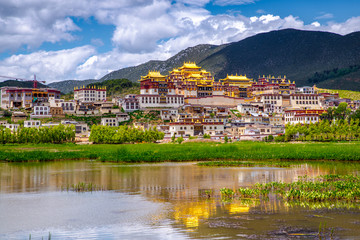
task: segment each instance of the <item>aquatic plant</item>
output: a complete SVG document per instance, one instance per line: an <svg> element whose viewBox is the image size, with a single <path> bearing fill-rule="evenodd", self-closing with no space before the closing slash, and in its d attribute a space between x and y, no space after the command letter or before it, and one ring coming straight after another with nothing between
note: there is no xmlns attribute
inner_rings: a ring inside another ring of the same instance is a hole
<svg viewBox="0 0 360 240"><path fill-rule="evenodd" d="M246 161L209 161L207 162L201 162L197 164L200 166L224 166L243 167L289 167L293 165L297 165L301 164L298 162L294 162L276 161L258 162Z"/></svg>
<svg viewBox="0 0 360 240"><path fill-rule="evenodd" d="M291 201L296 200L312 202L333 201L337 200L354 201L360 200L360 176L348 175L324 175L312 179L306 176L301 177L298 181L291 183L273 182L262 184L256 184L252 187L253 192L246 188L247 189L240 188L239 191L240 196L244 196L253 195L253 193L260 194L265 196L271 192L272 192L281 196L286 200Z"/></svg>
<svg viewBox="0 0 360 240"><path fill-rule="evenodd" d="M227 188L222 188L221 190L220 188L221 198L224 200L229 200L233 199L234 195L235 195L235 191L231 189Z"/></svg>
<svg viewBox="0 0 360 240"><path fill-rule="evenodd" d="M65 186L62 187L62 190L70 191L81 192L85 192L100 191L104 189L92 183L79 182L78 184L69 184Z"/></svg>

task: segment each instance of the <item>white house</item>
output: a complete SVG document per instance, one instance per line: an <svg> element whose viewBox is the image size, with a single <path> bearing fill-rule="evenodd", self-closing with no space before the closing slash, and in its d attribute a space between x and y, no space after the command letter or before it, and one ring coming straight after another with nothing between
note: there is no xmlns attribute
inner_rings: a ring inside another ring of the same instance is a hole
<svg viewBox="0 0 360 240"><path fill-rule="evenodd" d="M130 116L126 113L118 113L116 116L118 123L130 120Z"/></svg>
<svg viewBox="0 0 360 240"><path fill-rule="evenodd" d="M101 118L101 125L106 126L110 126L114 127L115 126L119 126L119 123L117 118Z"/></svg>
<svg viewBox="0 0 360 240"><path fill-rule="evenodd" d="M17 131L19 129L20 125L21 124L4 124L3 127L4 125L6 129L7 128L11 130L13 132Z"/></svg>
<svg viewBox="0 0 360 240"><path fill-rule="evenodd" d="M82 88L75 88L74 91L74 98L75 100L79 100L81 102L91 102L102 101L106 101L106 88L104 87L97 87L99 88L91 87L87 87L83 86Z"/></svg>
<svg viewBox="0 0 360 240"><path fill-rule="evenodd" d="M34 127L39 128L41 125L41 121L39 120L28 120L24 121L24 127L26 128L30 128Z"/></svg>
<svg viewBox="0 0 360 240"><path fill-rule="evenodd" d="M302 124L306 124L315 123L319 122L319 116L318 114L308 113L293 113L295 114L287 115L285 117L285 124L298 124L298 123Z"/></svg>
<svg viewBox="0 0 360 240"><path fill-rule="evenodd" d="M249 104L239 104L237 107L237 111L238 109L239 113L243 114L250 113L254 113L258 112L258 106Z"/></svg>
<svg viewBox="0 0 360 240"><path fill-rule="evenodd" d="M120 99L119 101L119 105L123 108L125 112L132 112L140 109L139 101L137 97L137 95L131 94L127 95L126 95L124 99Z"/></svg>
<svg viewBox="0 0 360 240"><path fill-rule="evenodd" d="M182 95L171 95L161 96L157 94L150 95L150 94L144 95L146 94L142 94L138 96L140 107L140 109L153 108L178 108L183 105L184 105L184 96Z"/></svg>
<svg viewBox="0 0 360 240"><path fill-rule="evenodd" d="M203 123L203 133L212 136L216 136L223 135L224 133L224 125L223 123L215 122L210 122L206 123L207 122Z"/></svg>
<svg viewBox="0 0 360 240"><path fill-rule="evenodd" d="M50 107L48 106L34 106L33 109L33 113L29 116L32 118L50 118L53 116L50 113Z"/></svg>
<svg viewBox="0 0 360 240"><path fill-rule="evenodd" d="M170 125L169 130L169 131L172 137L174 135L183 136L194 136L194 123L177 122L173 122L168 125Z"/></svg>
<svg viewBox="0 0 360 240"><path fill-rule="evenodd" d="M164 109L160 111L160 116L162 120L168 120L175 119L178 113L178 109Z"/></svg>
<svg viewBox="0 0 360 240"><path fill-rule="evenodd" d="M287 124L296 124L298 123L303 124L307 124L319 122L320 117L318 116L327 111L321 109L317 109L319 110L291 110L285 111L284 118L284 123Z"/></svg>
<svg viewBox="0 0 360 240"><path fill-rule="evenodd" d="M302 86L304 87L299 87L298 90L300 93L307 94L315 94L316 92L314 87L306 86Z"/></svg>

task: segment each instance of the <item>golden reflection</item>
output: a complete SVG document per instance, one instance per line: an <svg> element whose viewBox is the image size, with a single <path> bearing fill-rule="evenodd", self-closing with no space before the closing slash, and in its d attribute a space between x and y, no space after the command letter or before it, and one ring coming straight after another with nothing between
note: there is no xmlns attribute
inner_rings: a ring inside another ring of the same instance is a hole
<svg viewBox="0 0 360 240"><path fill-rule="evenodd" d="M228 210L230 214L246 213L249 212L250 207L248 206L236 204L229 204Z"/></svg>
<svg viewBox="0 0 360 240"><path fill-rule="evenodd" d="M174 208L174 219L178 222L183 224L188 228L195 228L199 226L199 221L208 219L208 218L216 213L216 204L215 200L205 200L207 201L187 202L179 202L175 203Z"/></svg>
<svg viewBox="0 0 360 240"><path fill-rule="evenodd" d="M238 200L234 200L230 203L226 202L227 203L223 202L219 199L215 199L211 200L205 200L193 202L176 202L174 205L174 219L179 223L185 225L186 228L197 228L203 221L216 216L220 212L227 212L231 214L237 214L248 213L252 207L258 206L260 203L260 201Z"/></svg>

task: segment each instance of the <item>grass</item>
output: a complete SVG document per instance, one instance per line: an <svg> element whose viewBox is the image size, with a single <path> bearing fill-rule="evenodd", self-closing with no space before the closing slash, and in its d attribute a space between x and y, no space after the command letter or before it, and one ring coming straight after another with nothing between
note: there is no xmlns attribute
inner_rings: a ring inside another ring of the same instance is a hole
<svg viewBox="0 0 360 240"><path fill-rule="evenodd" d="M314 202L336 201L357 202L360 200L360 176L348 175L332 175L330 174L317 177L312 179L307 176L300 177L299 180L291 183L273 182L262 184L256 184L250 188L239 188L236 192L230 189L224 188L220 190L221 196L227 200L234 197L247 198L257 198L266 197L271 193L278 195L287 201Z"/></svg>
<svg viewBox="0 0 360 240"><path fill-rule="evenodd" d="M290 161L299 160L327 160L356 161L360 160L360 142L344 143L277 143L255 142L243 142L227 144L215 143L211 143L195 143L173 144L130 144L114 145L104 144L98 145L52 144L24 145L14 144L0 145L0 161L15 162L40 161L69 160L81 160L90 159L100 161L127 162L158 162L171 161L175 162L188 161L194 161L247 160L269 160L273 161L282 160Z"/></svg>
<svg viewBox="0 0 360 240"><path fill-rule="evenodd" d="M348 98L354 100L360 100L360 93L359 91L343 90L324 89L320 89L319 87L319 92L337 93L338 93L340 98Z"/></svg>

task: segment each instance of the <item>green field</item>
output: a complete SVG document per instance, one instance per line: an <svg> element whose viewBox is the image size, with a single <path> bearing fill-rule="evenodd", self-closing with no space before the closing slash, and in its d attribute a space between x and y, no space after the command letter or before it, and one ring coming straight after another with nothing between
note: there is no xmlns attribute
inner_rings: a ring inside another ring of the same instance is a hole
<svg viewBox="0 0 360 240"><path fill-rule="evenodd" d="M319 92L337 93L338 93L340 98L348 98L352 100L360 100L360 93L359 91L343 90L324 89L322 89L318 88Z"/></svg>
<svg viewBox="0 0 360 240"><path fill-rule="evenodd" d="M37 161L68 160L74 160L91 159L101 161L128 162L151 162L174 161L198 161L221 160L327 160L360 161L360 142L342 143L276 143L254 142L241 142L227 144L221 143L196 143L174 144L132 144L110 145L102 144L97 145L53 144L25 145L11 145L9 144L0 146L0 161L16 162Z"/></svg>

